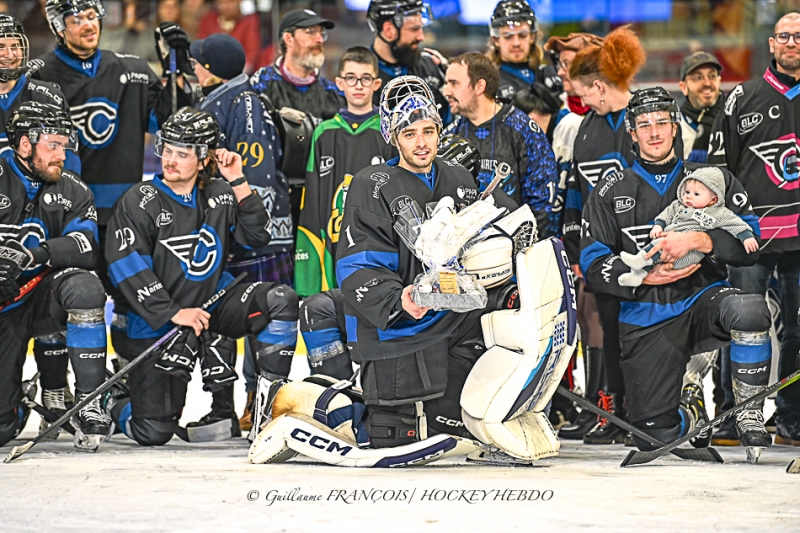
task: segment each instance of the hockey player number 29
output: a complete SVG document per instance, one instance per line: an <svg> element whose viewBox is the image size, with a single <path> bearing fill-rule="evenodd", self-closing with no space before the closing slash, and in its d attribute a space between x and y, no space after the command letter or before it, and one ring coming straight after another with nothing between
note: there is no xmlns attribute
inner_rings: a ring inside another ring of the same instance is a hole
<svg viewBox="0 0 800 533"><path fill-rule="evenodd" d="M130 245L131 247L135 241L135 235L130 228L124 227L126 228L117 229L115 232L115 236L119 239L120 243L119 251L122 251Z"/></svg>
<svg viewBox="0 0 800 533"><path fill-rule="evenodd" d="M239 152L242 157L242 163L244 167L248 166L248 162L250 157L254 158L257 161L249 167L254 168L258 166L263 162L264 156L264 147L259 143L238 142L236 148L237 152Z"/></svg>

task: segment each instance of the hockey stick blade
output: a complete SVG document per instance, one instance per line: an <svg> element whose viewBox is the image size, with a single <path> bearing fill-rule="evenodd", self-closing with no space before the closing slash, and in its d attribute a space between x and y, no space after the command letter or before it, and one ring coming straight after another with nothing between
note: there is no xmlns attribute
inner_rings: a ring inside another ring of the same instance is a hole
<svg viewBox="0 0 800 533"><path fill-rule="evenodd" d="M95 398L106 391L132 369L140 364L159 348L169 341L181 330L182 326L175 326L155 342L151 347L144 351L116 374L91 393L86 396L46 429L26 444L13 447L3 462L8 463L19 457L52 432L59 428L81 409ZM217 292L208 300L202 304L201 309L206 310L218 301L232 288L246 277L246 273L242 273L224 288Z"/></svg>
<svg viewBox="0 0 800 533"><path fill-rule="evenodd" d="M707 428L713 428L718 426L726 419L737 414L751 405L788 386L800 379L800 369L769 387L768 387L739 404L724 412L712 420L690 432L681 438L661 448L651 451L631 451L621 464L622 467L631 466L648 463L669 452L686 442L697 436Z"/></svg>
<svg viewBox="0 0 800 533"><path fill-rule="evenodd" d="M584 398L567 389L562 386L558 386L557 392L591 412L607 419L619 427L628 431L642 439L659 446L663 446L666 444L649 435L645 432L629 423L612 414L605 411ZM710 447L696 449L682 448L671 450L671 454L686 460L693 460L707 462L723 463L724 461L716 450Z"/></svg>
<svg viewBox="0 0 800 533"><path fill-rule="evenodd" d="M790 474L800 474L800 457L799 457L795 459L787 466L786 472Z"/></svg>

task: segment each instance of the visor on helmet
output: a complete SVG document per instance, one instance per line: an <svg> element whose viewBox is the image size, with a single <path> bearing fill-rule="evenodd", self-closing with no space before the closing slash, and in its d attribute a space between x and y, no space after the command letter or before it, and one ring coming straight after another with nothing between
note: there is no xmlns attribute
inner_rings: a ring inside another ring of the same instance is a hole
<svg viewBox="0 0 800 533"><path fill-rule="evenodd" d="M158 131L154 145L154 153L160 158L164 159L182 161L189 160L193 157L199 159L205 159L208 155L208 145L204 144L185 143L172 140L162 137L162 132Z"/></svg>
<svg viewBox="0 0 800 533"><path fill-rule="evenodd" d="M32 144L46 144L53 149L60 147L66 150L78 151L78 139L76 130L67 128L45 127L38 127L28 130L27 135Z"/></svg>

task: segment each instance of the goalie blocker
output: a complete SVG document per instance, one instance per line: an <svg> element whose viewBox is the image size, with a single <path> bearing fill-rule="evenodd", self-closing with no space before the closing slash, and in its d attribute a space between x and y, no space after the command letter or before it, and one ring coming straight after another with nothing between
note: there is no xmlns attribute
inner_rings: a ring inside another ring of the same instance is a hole
<svg viewBox="0 0 800 533"><path fill-rule="evenodd" d="M464 455L486 447L498 448L515 458L529 461L558 455L559 442L543 411L555 391L575 347L577 335L575 298L567 259L560 241L547 239L518 254L516 261L519 293L504 299L507 309L487 313L485 309L468 313L480 316L484 340L489 349L478 358L461 383L449 383L443 397L423 402L425 414L414 411L413 404L392 413L394 424L384 418L379 439L384 446L394 431L396 446L376 447L374 429L365 423L366 408L359 390L346 381L330 386L335 380L322 376L312 376L309 382L290 382L273 391L265 408L266 420L250 448L249 460L254 463L279 463L301 454L333 465L363 467L408 466L427 463L455 455ZM440 423L442 400L452 390L458 390L463 420L454 420L450 414ZM462 424L478 441L453 435ZM427 428L437 435L420 440ZM519 300L519 309L510 309Z"/></svg>

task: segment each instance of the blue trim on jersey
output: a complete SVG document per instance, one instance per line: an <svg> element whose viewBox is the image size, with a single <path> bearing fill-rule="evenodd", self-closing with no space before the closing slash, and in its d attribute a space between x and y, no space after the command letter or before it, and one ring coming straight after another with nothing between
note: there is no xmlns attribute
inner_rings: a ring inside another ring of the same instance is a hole
<svg viewBox="0 0 800 533"><path fill-rule="evenodd" d="M77 60L71 57L58 45L54 50L54 54L63 62L68 66L78 72L93 78L96 76L101 60L101 50L98 49L92 58L81 60Z"/></svg>
<svg viewBox="0 0 800 533"><path fill-rule="evenodd" d="M68 347L81 348L106 348L106 329L104 323L82 324L77 324L67 323L66 344Z"/></svg>
<svg viewBox="0 0 800 533"><path fill-rule="evenodd" d="M761 236L760 227L758 217L752 214L745 215L740 215L741 219L750 226L754 234L759 237Z"/></svg>
<svg viewBox="0 0 800 533"><path fill-rule="evenodd" d="M662 197L672 184L683 171L683 161L678 158L678 162L672 171L667 175L655 175L651 174L640 165L638 161L635 160L631 168L635 172Z"/></svg>
<svg viewBox="0 0 800 533"><path fill-rule="evenodd" d="M417 321L399 321L393 324L389 329L385 330L377 329L378 337L380 341L387 341L400 338L411 337L425 330L446 316L449 311L440 311L426 314L423 318Z"/></svg>
<svg viewBox="0 0 800 533"><path fill-rule="evenodd" d="M759 345L747 345L738 343L733 339L730 344L730 356L731 362L749 364L768 362L771 358L772 350L770 339Z"/></svg>
<svg viewBox="0 0 800 533"><path fill-rule="evenodd" d="M117 199L123 195L133 184L87 184L94 195L95 203L96 208L112 208Z"/></svg>
<svg viewBox="0 0 800 533"><path fill-rule="evenodd" d="M13 155L7 159L10 167L20 180L25 188L28 199L33 200L42 184L40 182L29 179L18 166Z"/></svg>
<svg viewBox="0 0 800 533"><path fill-rule="evenodd" d="M152 181L155 186L174 200L181 205L191 206L192 208L196 208L197 185L194 186L190 195L179 195L162 182L163 174L155 174Z"/></svg>
<svg viewBox="0 0 800 533"><path fill-rule="evenodd" d="M791 100L793 100L799 93L800 95L800 85L795 85L795 86L785 93L784 94L785 96Z"/></svg>
<svg viewBox="0 0 800 533"><path fill-rule="evenodd" d="M581 211L583 207L582 193L578 190L572 189L567 189L566 194L565 209L573 209Z"/></svg>
<svg viewBox="0 0 800 533"><path fill-rule="evenodd" d="M116 287L123 281L149 268L152 268L152 264L149 266L142 256L137 252L132 252L131 254L110 264L108 268L111 280Z"/></svg>
<svg viewBox="0 0 800 533"><path fill-rule="evenodd" d="M581 270L585 275L593 262L599 258L607 255L614 254L608 246L598 241L593 242L593 243L581 250L579 262Z"/></svg>
<svg viewBox="0 0 800 533"><path fill-rule="evenodd" d="M25 75L22 75L17 81L13 89L8 93L0 95L0 106L4 111L8 111L11 108L15 101L26 85L27 79Z"/></svg>
<svg viewBox="0 0 800 533"><path fill-rule="evenodd" d="M692 307L699 297L710 288L725 286L731 286L725 281L718 281L706 287L692 296L683 300L666 304L636 301L622 301L619 319L621 323L642 327L647 327L655 325L676 317L682 314Z"/></svg>
<svg viewBox="0 0 800 533"><path fill-rule="evenodd" d="M338 328L327 328L314 331L301 332L305 344L309 354L314 349L324 347L341 340L341 335Z"/></svg>
<svg viewBox="0 0 800 533"><path fill-rule="evenodd" d="M378 59L379 69L384 72L388 75L392 77L396 77L408 75L408 67L404 65L391 65L380 58L380 57L376 52L376 56ZM374 51L375 50L371 48Z"/></svg>
<svg viewBox="0 0 800 533"><path fill-rule="evenodd" d="M357 342L357 317L350 315L345 315L345 322L346 330L347 342Z"/></svg>
<svg viewBox="0 0 800 533"><path fill-rule="evenodd" d="M506 72L524 81L529 85L533 85L535 81L535 74L533 70L527 67L521 68L517 67L504 63L500 65L499 70Z"/></svg>
<svg viewBox="0 0 800 533"><path fill-rule="evenodd" d="M626 113L626 109L623 109L616 123L614 123L612 117L612 113L605 114L605 118L612 130L616 131L624 124L625 120Z"/></svg>
<svg viewBox="0 0 800 533"><path fill-rule="evenodd" d="M152 134L156 134L160 127L158 120L155 113L155 110L151 110L148 119L148 126L147 131Z"/></svg>
<svg viewBox="0 0 800 533"><path fill-rule="evenodd" d="M558 125L562 119L568 115L571 111L567 108L563 108L561 109L560 109L556 117L556 118L555 126L559 126Z"/></svg>
<svg viewBox="0 0 800 533"><path fill-rule="evenodd" d="M94 236L96 242L99 243L99 237L98 228L96 222L92 220L80 218L72 220L66 227L62 233L65 236L72 232L77 232L90 231Z"/></svg>
<svg viewBox="0 0 800 533"><path fill-rule="evenodd" d="M338 285L341 287L344 280L357 271L362 269L375 268L384 268L396 272L399 267L399 254L396 252L385 252L363 251L343 258L338 261L336 265L336 277Z"/></svg>
<svg viewBox="0 0 800 533"><path fill-rule="evenodd" d="M691 162L706 163L708 154L707 150L693 149L690 153L689 157L685 160Z"/></svg>

